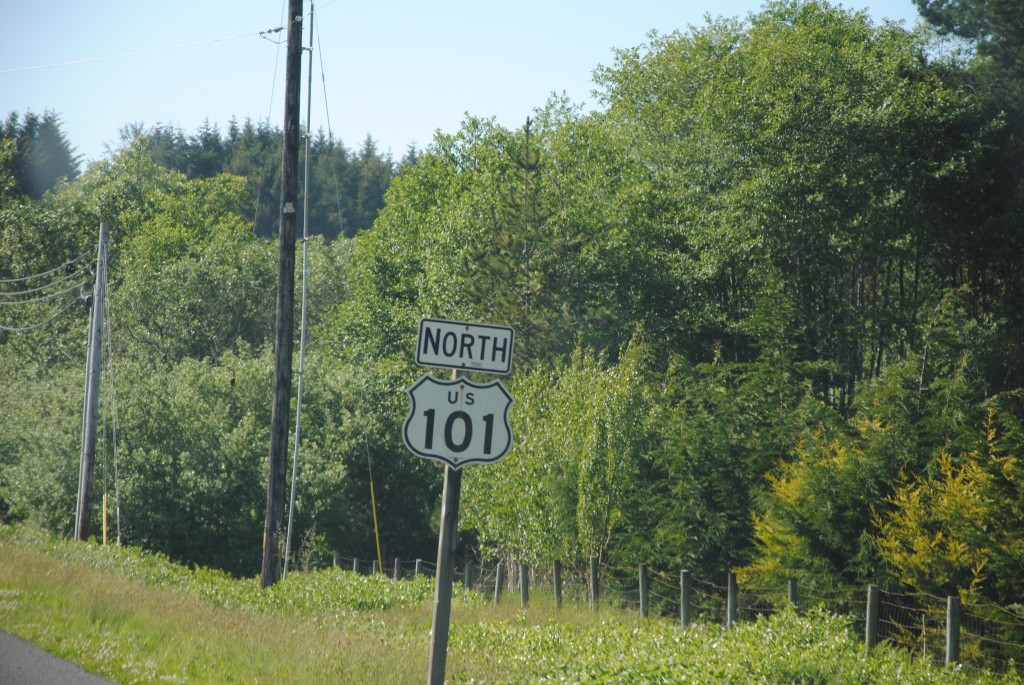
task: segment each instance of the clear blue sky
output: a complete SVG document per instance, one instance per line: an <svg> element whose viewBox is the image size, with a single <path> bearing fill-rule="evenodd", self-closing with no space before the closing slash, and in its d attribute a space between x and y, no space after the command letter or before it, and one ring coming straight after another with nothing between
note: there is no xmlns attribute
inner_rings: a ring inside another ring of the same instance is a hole
<svg viewBox="0 0 1024 685"><path fill-rule="evenodd" d="M593 68L613 62L613 49L642 45L651 29L664 33L704 23L704 16L744 17L762 6L761 0L514 0L441 0L431 3L409 0L319 0L316 4L312 129L328 128L350 148L359 148L368 134L377 141L378 149L400 158L411 143L426 148L436 131L456 132L466 115L493 117L504 126L517 127L554 92L590 107ZM57 111L72 145L85 161L103 158L106 148L118 144L118 130L127 123L170 124L192 134L206 119L225 130L231 116L279 125L283 117L284 48L258 34L282 24L287 0L196 0L113 2L106 0L4 0L0 5L0 117L12 111ZM866 11L876 22L890 18L912 27L918 19L912 0L845 0L843 8Z"/></svg>

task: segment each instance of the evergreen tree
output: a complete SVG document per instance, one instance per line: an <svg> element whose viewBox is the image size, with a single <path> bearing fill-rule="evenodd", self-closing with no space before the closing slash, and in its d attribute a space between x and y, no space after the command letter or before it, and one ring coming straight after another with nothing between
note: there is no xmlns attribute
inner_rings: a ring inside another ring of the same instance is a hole
<svg viewBox="0 0 1024 685"><path fill-rule="evenodd" d="M2 129L2 138L14 140L16 147L12 162L14 176L22 193L37 201L47 191L53 189L61 180L74 181L79 175L80 157L76 155L61 127L60 116L50 111L45 111L42 116L28 111L21 119L16 112L10 113Z"/></svg>

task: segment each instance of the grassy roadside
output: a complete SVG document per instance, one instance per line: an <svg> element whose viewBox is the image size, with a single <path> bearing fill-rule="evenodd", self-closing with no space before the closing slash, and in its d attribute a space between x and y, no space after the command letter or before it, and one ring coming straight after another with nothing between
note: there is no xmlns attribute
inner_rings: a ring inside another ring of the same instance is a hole
<svg viewBox="0 0 1024 685"><path fill-rule="evenodd" d="M263 593L254 581L232 579L216 573L183 569L158 558L129 551L50 540L32 532L0 528L0 628L119 683L419 683L426 679L431 616L432 581L395 583L381 576L374 578L345 573L291 574L282 592ZM522 614L513 600L496 607L457 591L452 622L496 625ZM500 682L508 677L486 654L471 648L450 652L449 674L457 668L471 681ZM550 621L554 611L540 602L528 612L532 622ZM569 609L561 615L581 625L598 621L586 611Z"/></svg>
<svg viewBox="0 0 1024 685"><path fill-rule="evenodd" d="M150 587L142 582L6 543L0 543L0 627L119 683L311 683L416 682L423 679L430 618L422 607L394 610L385 622L350 612L327 616L260 612L237 608L224 608L182 592Z"/></svg>
<svg viewBox="0 0 1024 685"><path fill-rule="evenodd" d="M432 588L428 580L398 582L337 571L295 573L269 591L260 590L255 580L237 580L212 571L182 569L159 557L129 550L61 542L0 527L0 627L120 683L421 683L426 679ZM805 616L787 612L725 631L718 626L698 625L683 631L672 621L640 620L635 615L606 609L595 614L580 606L555 611L549 598L540 596L523 612L514 597L496 608L477 596L456 591L447 673L451 683L795 683L842 684L1023 683L1017 675L943 669L884 646L867 654L844 620L810 610Z"/></svg>

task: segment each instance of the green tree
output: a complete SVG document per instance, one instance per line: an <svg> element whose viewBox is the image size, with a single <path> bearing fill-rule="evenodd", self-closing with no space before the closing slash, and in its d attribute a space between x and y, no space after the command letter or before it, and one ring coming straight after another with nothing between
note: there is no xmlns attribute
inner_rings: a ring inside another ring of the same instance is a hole
<svg viewBox="0 0 1024 685"><path fill-rule="evenodd" d="M894 507L908 506L912 500L896 492L908 480L942 472L946 483L973 487L974 476L942 465L942 455L968 452L976 446L974 428L981 419L983 396L979 369L984 350L991 345L991 329L973 323L970 314L972 298L965 291L953 291L936 304L922 328L923 350L887 367L878 378L867 384L857 399L854 413L847 421L833 413L820 413L815 421L806 422L796 435L792 455L771 472L768 489L758 500L754 518L754 535L759 551L743 572L749 582L771 584L795 577L814 586L885 580L885 556L880 556L876 525L887 520Z"/></svg>
<svg viewBox="0 0 1024 685"><path fill-rule="evenodd" d="M226 352L215 366L204 360L184 359L172 365L154 365L145 360L127 360L115 366L118 391L119 488L123 542L162 552L181 562L221 568L237 574L251 574L259 566L262 532L262 504L265 498L266 449L270 425L268 392L273 374L270 352L257 353L244 347L237 352Z"/></svg>
<svg viewBox="0 0 1024 685"><path fill-rule="evenodd" d="M615 365L594 354L577 350L568 363L537 367L519 377L510 392L517 398L511 418L514 432L514 450L495 466L470 470L465 476L462 527L476 531L486 554L538 564L556 558L573 563L590 556L608 557L611 543L625 516L624 509L638 483L639 464L650 448L652 434L648 423L650 396L643 377L644 347L637 341Z"/></svg>
<svg viewBox="0 0 1024 685"><path fill-rule="evenodd" d="M384 558L432 558L436 553L437 507L441 493L442 473L435 463L411 455L402 443L401 425L409 404L403 389L412 382L410 371L406 364L383 360L350 363L325 350L307 359L306 393L303 402L303 444L297 503L299 540L302 531L313 530L323 536L330 548L348 556L366 559L377 558L373 499L376 503L376 519Z"/></svg>
<svg viewBox="0 0 1024 685"><path fill-rule="evenodd" d="M227 175L183 182L180 188L159 198L150 219L120 244L119 279L111 298L123 332L132 349L153 358L171 362L186 357L214 359L240 341L256 347L270 339L273 322L273 302L276 271L271 244L253 235L247 222L237 213L244 200L244 179Z"/></svg>
<svg viewBox="0 0 1024 685"><path fill-rule="evenodd" d="M0 516L4 521L27 520L57 533L71 535L74 525L77 492L84 365L53 374L46 364L26 359L10 344L0 347L0 368L3 372L0 382L0 402L5 418L0 429Z"/></svg>
<svg viewBox="0 0 1024 685"><path fill-rule="evenodd" d="M728 362L720 358L693 366L677 355L661 377L656 416L659 436L640 499L632 508L638 524L620 544L638 558L669 568L687 568L708 578L750 561L755 556L753 523L750 514L770 486L768 475L794 452L802 427L820 421L827 410L806 391L816 369L794 362L781 325L773 345L769 345L754 362ZM785 321L785 312L772 307L771 311Z"/></svg>
<svg viewBox="0 0 1024 685"><path fill-rule="evenodd" d="M928 469L904 481L888 500L889 508L876 519L878 552L905 586L925 592L983 598L1002 604L1015 603L1021 588L1019 572L1022 560L1019 532L1024 513L1019 464L1022 410L1019 391L997 396L984 402L984 415L978 423L963 424L957 448L942 449Z"/></svg>
<svg viewBox="0 0 1024 685"><path fill-rule="evenodd" d="M45 111L42 116L27 111L20 119L16 112L10 113L0 132L0 138L14 140L16 146L13 161L14 176L22 193L37 200L47 191L53 189L61 180L74 181L79 175L80 157L76 156L65 134L62 130L59 115L50 111Z"/></svg>
<svg viewBox="0 0 1024 685"><path fill-rule="evenodd" d="M757 357L758 343L741 325L763 293L782 291L795 305L796 359L823 363L816 384L818 395L845 409L852 402L857 385L914 347L915 313L934 293L933 248L959 229L958 219L941 197L969 179L979 155L967 130L977 131L971 98L956 68L927 62L921 40L895 26L874 26L866 16L845 12L817 2L772 3L746 23L719 20L688 34L652 35L648 46L619 52L615 64L598 72L610 125L620 128L627 143L621 149L642 160L647 173L638 198L655 209L656 232L651 242L671 267L677 296L668 303L674 349L688 350L694 359L707 360L717 344L725 361L749 361Z"/></svg>

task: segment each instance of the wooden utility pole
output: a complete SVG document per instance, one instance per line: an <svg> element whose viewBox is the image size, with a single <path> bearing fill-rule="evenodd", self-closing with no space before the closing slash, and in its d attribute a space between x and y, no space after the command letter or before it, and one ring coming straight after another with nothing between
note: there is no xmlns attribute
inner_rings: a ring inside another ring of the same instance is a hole
<svg viewBox="0 0 1024 685"><path fill-rule="evenodd" d="M103 313L105 290L108 232L108 225L101 223L88 336L87 368L83 418L83 427L80 464L80 475L74 536L77 541L87 541L90 532L91 494L97 436L97 423L101 370L101 352Z"/></svg>
<svg viewBox="0 0 1024 685"><path fill-rule="evenodd" d="M278 275L276 309L275 366L268 473L267 502L263 546L261 585L265 588L275 584L280 578L278 546L284 514L286 469L292 373L295 249L298 195L298 168L300 109L303 0L289 0L285 84L285 113L280 214Z"/></svg>

